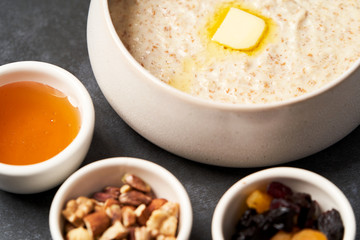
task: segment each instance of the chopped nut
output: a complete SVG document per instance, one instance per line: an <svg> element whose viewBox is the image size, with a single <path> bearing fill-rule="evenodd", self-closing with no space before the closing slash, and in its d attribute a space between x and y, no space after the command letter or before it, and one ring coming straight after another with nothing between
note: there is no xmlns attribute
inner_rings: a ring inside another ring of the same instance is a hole
<svg viewBox="0 0 360 240"><path fill-rule="evenodd" d="M92 197L97 201L101 202L105 202L108 199L117 199L119 197L120 193L120 188L114 187L106 187L102 192L98 192L94 193Z"/></svg>
<svg viewBox="0 0 360 240"><path fill-rule="evenodd" d="M75 226L67 221L66 220L64 227L64 232L67 233L72 230L76 228Z"/></svg>
<svg viewBox="0 0 360 240"><path fill-rule="evenodd" d="M135 213L137 218L137 222L142 226L146 225L146 221L147 221L150 215L146 210L146 208L147 208L145 204L142 204L140 205L136 208Z"/></svg>
<svg viewBox="0 0 360 240"><path fill-rule="evenodd" d="M66 234L66 240L93 240L89 233L86 229L82 227L78 227L73 229Z"/></svg>
<svg viewBox="0 0 360 240"><path fill-rule="evenodd" d="M162 198L155 198L155 200L154 198L150 204L149 204L147 208L149 209L147 210L151 213L153 211L158 209L162 206L167 202L167 200Z"/></svg>
<svg viewBox="0 0 360 240"><path fill-rule="evenodd" d="M121 194L119 198L120 203L122 204L135 206L139 206L140 204L144 204L148 205L151 202L152 198L148 196L141 192L132 190L133 191L126 192Z"/></svg>
<svg viewBox="0 0 360 240"><path fill-rule="evenodd" d="M108 193L112 195L114 199L117 199L119 197L120 193L120 188L118 187L109 186L105 188L104 191L106 193Z"/></svg>
<svg viewBox="0 0 360 240"><path fill-rule="evenodd" d="M150 192L151 190L150 186L146 183L140 178L132 174L125 174L122 179L124 183L129 185L133 188L143 192Z"/></svg>
<svg viewBox="0 0 360 240"><path fill-rule="evenodd" d="M112 226L105 231L99 239L100 240L107 240L120 239L124 238L128 235L129 231L129 230L122 225L120 221L116 221Z"/></svg>
<svg viewBox="0 0 360 240"><path fill-rule="evenodd" d="M169 202L165 199L157 198L150 186L137 176L131 174L127 174L122 178L126 184L120 187L106 187L100 192L94 193L92 199L82 196L67 202L66 206L62 213L66 220L64 227L66 238L68 240L154 240L176 240L174 237L177 231L179 208L179 204Z"/></svg>
<svg viewBox="0 0 360 240"><path fill-rule="evenodd" d="M125 227L128 227L134 225L136 222L136 216L134 210L135 210L134 207L130 206L125 206L121 208L122 216L122 222Z"/></svg>
<svg viewBox="0 0 360 240"><path fill-rule="evenodd" d="M168 201L166 199L158 198L154 198L149 205L140 213L140 209L139 212L138 210L139 214L137 214L137 221L138 221L140 225L146 225L146 222L149 218L151 214L154 210L158 209ZM141 206L140 204L139 208Z"/></svg>
<svg viewBox="0 0 360 240"><path fill-rule="evenodd" d="M95 193L94 193L92 197L97 201L101 202L105 202L107 199L111 199L114 197L109 193L101 192L97 192Z"/></svg>
<svg viewBox="0 0 360 240"><path fill-rule="evenodd" d="M88 215L85 217L84 218L84 222L89 232L92 237L101 235L110 225L110 220L104 210L100 211L98 211Z"/></svg>
<svg viewBox="0 0 360 240"><path fill-rule="evenodd" d="M166 203L156 210L154 210L146 223L146 226L153 231L157 231L158 234L162 234L166 236L175 236L176 234L178 222L179 208L179 203L167 202Z"/></svg>
<svg viewBox="0 0 360 240"><path fill-rule="evenodd" d="M177 218L179 217L179 211L180 207L178 203L172 202L167 202L158 209L161 210L162 210L166 212L171 216L173 216Z"/></svg>
<svg viewBox="0 0 360 240"><path fill-rule="evenodd" d="M168 236L175 236L177 229L178 222L177 218L173 216L169 216L168 218L163 221L159 230L159 233Z"/></svg>
<svg viewBox="0 0 360 240"><path fill-rule="evenodd" d="M94 209L94 201L88 198L81 196L75 200L71 200L67 202L66 207L62 212L63 216L71 223L76 227L79 227L83 225L83 218Z"/></svg>
<svg viewBox="0 0 360 240"><path fill-rule="evenodd" d="M127 184L123 185L120 189L120 193L125 193L130 191L131 190L132 190L131 186L130 186Z"/></svg>
<svg viewBox="0 0 360 240"><path fill-rule="evenodd" d="M105 211L107 215L112 221L114 223L116 221L121 221L122 217L122 211L120 205L114 204L111 205L105 208Z"/></svg>
<svg viewBox="0 0 360 240"><path fill-rule="evenodd" d="M156 238L156 240L176 240L176 238L172 236L158 235Z"/></svg>
<svg viewBox="0 0 360 240"><path fill-rule="evenodd" d="M136 211L134 211L136 216L139 217L146 208L146 205L144 204L142 204L138 206L135 210Z"/></svg>
<svg viewBox="0 0 360 240"><path fill-rule="evenodd" d="M154 230L159 230L163 221L165 221L169 216L170 215L166 212L162 210L157 210L153 211L149 219L146 223L146 225L149 229Z"/></svg>
<svg viewBox="0 0 360 240"><path fill-rule="evenodd" d="M135 229L134 234L135 240L150 240L151 238L151 234L149 230L145 227L138 227L136 228Z"/></svg>
<svg viewBox="0 0 360 240"><path fill-rule="evenodd" d="M111 199L107 199L104 204L104 208L106 208L112 205L120 205L120 202L118 200L110 198Z"/></svg>

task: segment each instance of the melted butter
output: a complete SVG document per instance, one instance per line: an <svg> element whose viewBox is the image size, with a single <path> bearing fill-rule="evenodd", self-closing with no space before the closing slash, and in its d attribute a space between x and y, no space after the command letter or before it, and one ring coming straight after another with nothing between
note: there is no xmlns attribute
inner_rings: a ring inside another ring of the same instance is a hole
<svg viewBox="0 0 360 240"><path fill-rule="evenodd" d="M273 20L262 15L260 11L249 6L245 6L242 2L236 1L222 3L215 7L215 11L207 16L206 24L200 27L198 33L201 41L206 47L204 51L200 51L190 57L186 57L182 62L182 71L177 71L173 75L168 83L171 86L179 90L187 93L191 93L192 85L193 81L199 81L196 77L196 73L200 72L213 64L216 64L217 59L221 59L236 55L242 56L245 54L252 57L265 50L268 44L275 41L276 24ZM237 8L254 15L264 20L266 24L266 28L257 44L253 48L242 50L236 50L222 45L211 40L213 36L223 21L231 7Z"/></svg>
<svg viewBox="0 0 360 240"><path fill-rule="evenodd" d="M245 53L250 56L255 55L265 49L266 45L271 42L274 41L275 37L276 24L273 20L262 15L260 11L253 8L249 6L246 6L240 2L227 2L219 5L216 9L214 14L210 16L204 29L205 30L200 30L200 34L204 40L208 45L208 50L211 55L221 55L226 54L230 52L241 52ZM258 42L255 46L249 49L241 50L236 50L211 41L212 37L220 26L229 11L231 7L237 8L253 15L257 16L265 21L266 25L264 32ZM223 51L223 53L220 52Z"/></svg>

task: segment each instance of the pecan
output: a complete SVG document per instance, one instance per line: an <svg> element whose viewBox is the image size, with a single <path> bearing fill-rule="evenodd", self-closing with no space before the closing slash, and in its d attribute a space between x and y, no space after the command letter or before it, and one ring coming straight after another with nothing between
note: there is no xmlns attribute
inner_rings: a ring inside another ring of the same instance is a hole
<svg viewBox="0 0 360 240"><path fill-rule="evenodd" d="M124 238L128 235L129 231L129 230L122 225L120 221L117 221L103 233L99 239L100 240L105 240L120 239Z"/></svg>
<svg viewBox="0 0 360 240"><path fill-rule="evenodd" d="M154 210L158 209L168 201L165 199L160 198L156 198L151 201L151 202L144 210L140 212L141 211L137 209L138 212L137 216L137 220L140 225L145 225L151 214ZM141 206L142 206L141 204L138 208Z"/></svg>
<svg viewBox="0 0 360 240"><path fill-rule="evenodd" d="M78 227L73 229L66 234L66 240L93 240L89 233L86 229L82 227Z"/></svg>
<svg viewBox="0 0 360 240"><path fill-rule="evenodd" d="M124 206L123 208L122 206L121 212L122 222L125 227L128 227L134 225L136 222L136 215L134 211L135 210L133 206Z"/></svg>
<svg viewBox="0 0 360 240"><path fill-rule="evenodd" d="M92 197L97 201L101 202L105 202L108 199L117 199L119 197L120 193L120 188L116 187L108 186L110 187L106 187L102 192L98 192L94 193Z"/></svg>
<svg viewBox="0 0 360 240"><path fill-rule="evenodd" d="M112 221L114 223L116 221L121 221L122 217L122 211L120 207L120 205L114 204L111 205L105 208L105 211L107 215Z"/></svg>
<svg viewBox="0 0 360 240"><path fill-rule="evenodd" d="M140 178L135 175L131 174L128 173L123 176L122 181L126 184L130 185L133 188L143 192L149 192L151 191L151 187Z"/></svg>
<svg viewBox="0 0 360 240"><path fill-rule="evenodd" d="M147 205L151 202L152 198L148 196L143 193L138 191L132 190L133 191L126 192L121 194L119 198L120 203L122 204L136 206L140 206L138 205L143 204Z"/></svg>
<svg viewBox="0 0 360 240"><path fill-rule="evenodd" d="M133 189L131 187L131 186L127 184L123 185L120 189L120 193L123 193L128 192Z"/></svg>
<svg viewBox="0 0 360 240"><path fill-rule="evenodd" d="M117 199L119 197L120 193L120 188L118 187L109 186L105 188L104 191L106 193L108 193L112 195L114 199Z"/></svg>
<svg viewBox="0 0 360 240"><path fill-rule="evenodd" d="M75 200L71 200L67 202L66 207L62 212L63 216L72 224L76 227L79 227L83 225L83 218L94 209L94 201L88 198L81 196Z"/></svg>
<svg viewBox="0 0 360 240"><path fill-rule="evenodd" d="M84 222L91 236L93 237L101 235L110 225L110 220L104 210L100 211L98 211L88 215L84 218Z"/></svg>
<svg viewBox="0 0 360 240"><path fill-rule="evenodd" d="M167 202L166 203L156 210L154 210L146 223L146 226L154 232L160 235L171 236L175 236L177 229L178 222L179 208L179 203Z"/></svg>
<svg viewBox="0 0 360 240"><path fill-rule="evenodd" d="M93 197L96 201L100 202L104 202L109 199L114 199L112 195L109 193L101 192L97 192L93 194L92 199Z"/></svg>
<svg viewBox="0 0 360 240"><path fill-rule="evenodd" d="M147 206L149 212L151 213L153 211L158 209L166 203L169 202L165 199L161 198L156 198L151 201L151 202L148 206L148 208Z"/></svg>
<svg viewBox="0 0 360 240"><path fill-rule="evenodd" d="M134 239L137 240L150 240L151 238L151 234L149 230L145 227L137 227L136 229L135 227L134 234Z"/></svg>

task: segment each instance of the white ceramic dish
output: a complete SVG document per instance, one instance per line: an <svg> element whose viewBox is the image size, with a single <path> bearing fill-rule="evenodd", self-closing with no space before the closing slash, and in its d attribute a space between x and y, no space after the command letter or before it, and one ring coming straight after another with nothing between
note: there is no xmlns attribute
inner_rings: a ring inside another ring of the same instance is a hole
<svg viewBox="0 0 360 240"><path fill-rule="evenodd" d="M47 190L61 183L67 177L79 167L86 155L90 146L94 129L94 125L95 117L93 103L86 89L77 78L65 70L56 66L47 63L31 61L26 61L7 64L0 67L0 86L13 82L20 81L34 81L46 84L64 93L68 96L70 102L79 109L81 120L81 126L78 134L72 142L61 152L50 159L40 163L29 165L11 165L0 163L0 189L15 193L35 193Z"/></svg>
<svg viewBox="0 0 360 240"><path fill-rule="evenodd" d="M92 0L90 6L87 33L89 54L93 71L101 89L110 104L121 117L126 122L137 132L155 144L177 155L200 162L214 165L234 167L251 167L278 164L306 157L326 148L340 140L358 126L360 122L360 73L359 69L360 59L347 72L327 86L316 91L298 98L278 103L259 105L236 105L207 102L184 93L160 81L138 64L123 45L114 28L110 17L107 0Z"/></svg>
<svg viewBox="0 0 360 240"><path fill-rule="evenodd" d="M176 202L180 203L180 216L177 240L184 240L189 239L192 226L192 209L190 200L186 191L180 182L169 171L158 165L149 161L133 158L120 157L118 158L112 158L94 162L80 169L68 178L59 189L52 202L49 216L49 220L51 235L54 240L58 240L63 239L62 231L64 221L60 213L68 200L81 196L88 196L95 192L100 190L107 186L117 186L122 184L121 178L126 173L131 173L137 175L150 185L157 196Z"/></svg>
<svg viewBox="0 0 360 240"><path fill-rule="evenodd" d="M212 220L212 239L219 240L230 239L235 230L235 226L241 215L245 209L245 199L251 192L257 189L264 189L271 181L278 181L290 187L295 192L301 192L310 194L313 200L317 201L323 211L330 210L334 208L338 210L341 216L345 229L343 240L354 240L356 232L356 225L354 213L349 202L343 193L331 182L318 174L303 169L286 167L277 167L260 171L243 178L226 191L219 201L215 209Z"/></svg>

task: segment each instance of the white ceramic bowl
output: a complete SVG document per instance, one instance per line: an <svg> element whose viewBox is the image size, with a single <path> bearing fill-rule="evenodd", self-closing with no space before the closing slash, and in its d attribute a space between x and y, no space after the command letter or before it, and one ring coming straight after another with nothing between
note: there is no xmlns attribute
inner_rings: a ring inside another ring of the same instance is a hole
<svg viewBox="0 0 360 240"><path fill-rule="evenodd" d="M350 69L329 85L314 92L295 99L278 103L260 105L228 104L215 103L202 100L182 92L160 81L139 65L123 45L114 28L110 17L107 0L92 0L90 6L87 33L89 54L93 71L101 89L110 104L125 122L141 135L155 144L177 155L200 162L214 165L234 167L251 167L272 165L302 158L322 150L340 140L360 124L360 73L359 68L360 60Z"/></svg>
<svg viewBox="0 0 360 240"><path fill-rule="evenodd" d="M68 96L70 102L79 109L81 120L81 126L79 132L73 141L61 152L48 160L40 163L28 165L11 165L0 163L0 189L15 193L35 193L47 190L54 187L60 183L80 166L88 151L92 138L94 127L94 121L95 117L93 103L86 89L77 78L65 70L51 64L41 62L29 61L12 63L0 66L0 86L17 81L34 81L46 84L62 92Z"/></svg>
<svg viewBox="0 0 360 240"><path fill-rule="evenodd" d="M61 215L61 212L68 200L73 199L79 196L88 196L95 192L100 190L107 186L118 186L122 184L121 178L126 173L133 173L141 178L150 185L157 197L161 197L171 201L180 203L180 216L177 240L184 240L189 239L191 231L193 218L191 202L186 191L183 186L174 175L162 167L152 162L140 159L123 157L117 157L94 162L80 169L68 178L59 189L54 198L50 208L49 221L51 235L54 240L58 240L63 239L63 228L64 220Z"/></svg>
<svg viewBox="0 0 360 240"><path fill-rule="evenodd" d="M349 202L342 192L331 182L318 174L303 169L287 167L276 167L257 172L245 177L233 185L220 199L215 209L212 220L212 238L215 240L231 239L231 235L235 232L235 226L246 207L245 201L251 192L257 189L265 190L267 185L273 181L278 181L290 187L295 192L301 192L310 194L313 200L317 201L323 211L330 210L334 208L338 210L341 216L345 229L344 240L355 240L356 228L355 217L351 206Z"/></svg>

